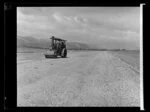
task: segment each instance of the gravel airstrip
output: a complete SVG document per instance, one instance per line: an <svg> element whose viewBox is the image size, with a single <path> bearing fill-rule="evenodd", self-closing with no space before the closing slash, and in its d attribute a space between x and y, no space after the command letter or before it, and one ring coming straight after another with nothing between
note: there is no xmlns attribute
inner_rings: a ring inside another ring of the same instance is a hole
<svg viewBox="0 0 150 112"><path fill-rule="evenodd" d="M84 52L69 52L67 58L46 59L42 53L26 53L25 55L17 54L17 105L20 106L97 106L101 107L112 106L135 106L140 107L140 74L129 66L129 65L111 53L107 51L86 51Z"/></svg>

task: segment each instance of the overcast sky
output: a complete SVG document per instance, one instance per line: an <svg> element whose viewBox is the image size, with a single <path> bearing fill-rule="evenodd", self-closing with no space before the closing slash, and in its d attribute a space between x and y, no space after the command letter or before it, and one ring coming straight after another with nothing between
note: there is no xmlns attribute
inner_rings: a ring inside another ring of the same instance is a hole
<svg viewBox="0 0 150 112"><path fill-rule="evenodd" d="M60 38L66 39L70 41L82 42L90 44L94 44L101 47L108 48L119 48L134 49L138 49L139 47L140 33L140 7L18 7L17 10L17 33L18 35L27 36L31 36L37 38L44 38L46 39L53 35Z"/></svg>

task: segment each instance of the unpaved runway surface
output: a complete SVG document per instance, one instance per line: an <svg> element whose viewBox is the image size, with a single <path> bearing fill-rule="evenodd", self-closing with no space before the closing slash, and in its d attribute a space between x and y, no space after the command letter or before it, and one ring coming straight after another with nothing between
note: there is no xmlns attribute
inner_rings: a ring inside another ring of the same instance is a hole
<svg viewBox="0 0 150 112"><path fill-rule="evenodd" d="M68 58L49 59L45 59L41 54L36 60L36 55L31 57L34 59L20 61L20 59L17 63L17 102L18 106L98 106L102 107L107 106L140 106L140 92L139 90L140 86L139 73L130 68L127 64L107 51L90 51L88 52L72 52L68 53Z"/></svg>

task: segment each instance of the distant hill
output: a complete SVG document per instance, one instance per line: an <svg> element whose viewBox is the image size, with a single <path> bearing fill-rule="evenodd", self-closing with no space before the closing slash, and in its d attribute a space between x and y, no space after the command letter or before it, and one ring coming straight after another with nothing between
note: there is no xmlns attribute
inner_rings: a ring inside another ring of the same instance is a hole
<svg viewBox="0 0 150 112"><path fill-rule="evenodd" d="M87 44L76 42L67 42L67 48L70 49L77 49L82 50L89 49L89 46Z"/></svg>
<svg viewBox="0 0 150 112"><path fill-rule="evenodd" d="M17 36L17 47L20 48L24 47L31 48L49 48L50 40L46 39L37 39L33 37L27 36ZM73 49L80 50L81 49L82 50L91 48L86 44L78 42L67 42L67 49Z"/></svg>

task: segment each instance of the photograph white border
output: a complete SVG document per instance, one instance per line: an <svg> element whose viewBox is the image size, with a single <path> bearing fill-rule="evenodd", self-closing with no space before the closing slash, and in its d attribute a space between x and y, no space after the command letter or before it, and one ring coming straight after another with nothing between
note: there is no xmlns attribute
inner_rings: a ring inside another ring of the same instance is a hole
<svg viewBox="0 0 150 112"><path fill-rule="evenodd" d="M144 110L144 100L143 97L144 99L143 92L144 94L143 87L143 5L146 5L143 3L141 4L140 5L140 109L143 110Z"/></svg>

